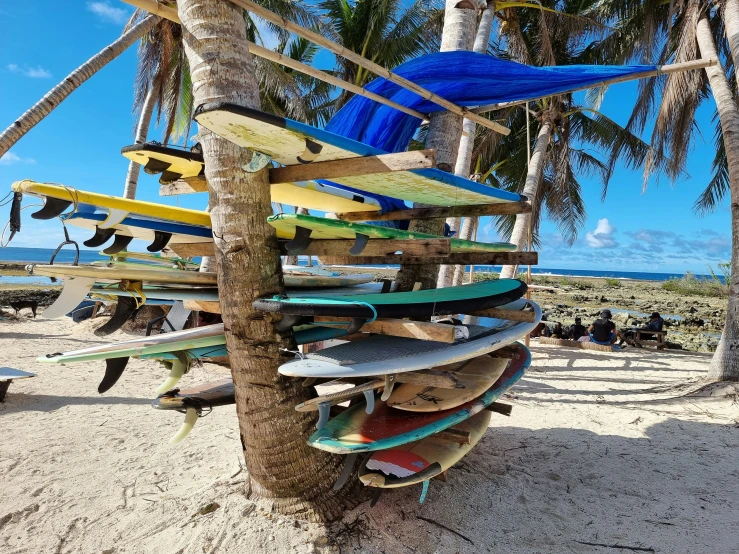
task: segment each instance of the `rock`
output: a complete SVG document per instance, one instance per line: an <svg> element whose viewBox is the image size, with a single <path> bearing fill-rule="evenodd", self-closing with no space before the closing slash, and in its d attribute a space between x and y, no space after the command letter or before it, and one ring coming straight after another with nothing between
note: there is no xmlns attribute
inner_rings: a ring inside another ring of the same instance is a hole
<svg viewBox="0 0 739 554"><path fill-rule="evenodd" d="M698 310L693 306L691 306L688 310L688 312L692 314L697 312Z"/></svg>

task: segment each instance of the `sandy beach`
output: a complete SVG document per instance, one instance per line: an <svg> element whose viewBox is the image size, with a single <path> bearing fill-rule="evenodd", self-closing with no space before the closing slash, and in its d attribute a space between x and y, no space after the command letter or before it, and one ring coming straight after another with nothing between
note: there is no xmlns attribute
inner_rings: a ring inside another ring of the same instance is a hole
<svg viewBox="0 0 739 554"><path fill-rule="evenodd" d="M706 370L710 354L632 349L614 354L532 344L533 367L504 400L514 406L512 417L495 416L482 442L449 473L447 482L433 481L425 504L418 504L419 486L385 492L373 509L366 500L329 528L272 515L268 503L249 500L234 408L222 407L200 421L188 438L177 447L166 442L182 423L182 414L156 411L149 404L166 372L154 361L132 360L121 381L105 396L95 392L103 371L102 361L57 367L35 363L36 356L129 337L121 331L105 340L91 334L97 320L74 325L70 320L33 320L23 315L18 321L4 320L0 334L0 364L38 373L36 378L14 382L0 408L0 550L10 553L69 552L137 553L268 552L463 553L492 552L521 553L662 552L666 553L735 552L739 541L739 386L730 383L701 388L700 379ZM184 376L183 386L221 378L229 370L208 364Z"/></svg>

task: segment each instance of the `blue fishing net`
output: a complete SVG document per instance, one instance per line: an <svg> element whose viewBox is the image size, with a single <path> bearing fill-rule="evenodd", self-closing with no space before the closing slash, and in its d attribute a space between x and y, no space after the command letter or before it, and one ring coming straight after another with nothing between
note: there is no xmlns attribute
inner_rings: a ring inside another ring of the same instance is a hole
<svg viewBox="0 0 739 554"><path fill-rule="evenodd" d="M603 80L653 71L657 66L605 66L589 65L534 67L499 59L489 55L465 51L431 53L395 67L392 71L458 105L469 107L557 94L578 87L597 84ZM327 130L389 152L405 151L421 120L417 118L358 95L352 98L328 123ZM441 110L439 106L382 78L377 78L367 85L366 89L422 113L428 113Z"/></svg>

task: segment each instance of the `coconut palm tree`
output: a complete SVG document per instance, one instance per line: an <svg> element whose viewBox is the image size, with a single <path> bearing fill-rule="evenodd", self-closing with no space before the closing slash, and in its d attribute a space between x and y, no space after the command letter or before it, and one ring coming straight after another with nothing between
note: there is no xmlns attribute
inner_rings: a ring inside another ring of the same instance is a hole
<svg viewBox="0 0 739 554"><path fill-rule="evenodd" d="M252 309L252 300L283 293L284 288L276 235L266 221L272 210L267 168L251 173L239 170L251 160L251 153L202 128L199 134L210 192L211 213L220 296L229 300L222 307L235 390L240 431L249 477L250 495L270 498L275 510L301 519L324 520L340 516L345 508L346 500L356 495L352 485L338 494L330 490L341 469L341 459L307 445L305 438L314 423L314 417L294 410L295 403L308 400L311 390L294 379L281 377L276 370L296 348L292 333L278 333L275 316ZM260 93L255 64L247 48L247 36L242 10L223 0L178 0L178 11L182 24L183 42L190 67L194 105L217 101L227 101L253 108L260 108Z"/></svg>
<svg viewBox="0 0 739 554"><path fill-rule="evenodd" d="M667 167L667 175L674 180L683 169L694 140L699 132L695 123L695 115L699 106L712 97L718 111L714 119L718 124L715 137L724 144L717 151L713 166L714 175L695 206L699 212L714 208L723 197L730 197L732 229L732 273L730 281L726 322L720 343L710 365L708 377L715 380L739 380L739 273L736 269L739 265L739 109L735 92L736 62L739 57L739 6L736 0L721 0L711 4L695 0L682 0L667 4L653 0L645 4L623 0L610 0L601 6L608 16L618 18L621 40L605 44L599 49L604 54L625 60L636 59L660 62L667 59L677 63L703 57L721 59L723 65L709 67L702 71L686 72L644 82L628 126L636 132L641 133L652 115L656 113L651 140L652 152L650 160L659 155L669 155L671 161ZM652 172L652 163L647 165L645 180Z"/></svg>
<svg viewBox="0 0 739 554"><path fill-rule="evenodd" d="M13 145L68 97L77 88L143 36L161 20L158 16L148 15L129 28L116 40L71 73L25 113L0 134L0 158L4 155Z"/></svg>

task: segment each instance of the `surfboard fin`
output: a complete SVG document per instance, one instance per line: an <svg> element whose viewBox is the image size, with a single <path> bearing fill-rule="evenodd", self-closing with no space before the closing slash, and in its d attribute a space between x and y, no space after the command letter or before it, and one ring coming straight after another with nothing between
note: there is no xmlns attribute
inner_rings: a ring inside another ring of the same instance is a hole
<svg viewBox="0 0 739 554"><path fill-rule="evenodd" d="M106 336L120 329L136 310L138 306L136 299L132 297L119 296L115 310L111 317L106 323L94 330L95 336Z"/></svg>
<svg viewBox="0 0 739 554"><path fill-rule="evenodd" d="M174 388L182 377L190 369L190 359L182 352L173 352L172 354L177 357L177 360L171 362L170 368L170 372L167 378L156 390L157 394L162 394Z"/></svg>
<svg viewBox="0 0 739 554"><path fill-rule="evenodd" d="M301 315L285 314L282 318L277 325L277 330L280 332L284 332L290 329L299 322L302 317Z"/></svg>
<svg viewBox="0 0 739 554"><path fill-rule="evenodd" d="M333 491L337 491L343 488L352 472L355 463L358 457L358 453L353 453L346 456L344 463L343 468L339 477L335 483L333 487Z"/></svg>
<svg viewBox="0 0 739 554"><path fill-rule="evenodd" d="M162 172L159 180L160 184L169 184L174 182L181 178L182 174L166 170Z"/></svg>
<svg viewBox="0 0 739 554"><path fill-rule="evenodd" d="M94 278L77 277L66 280L61 293L54 303L43 311L39 317L49 319L53 319L64 315L73 311L84 299L92 288L95 282Z"/></svg>
<svg viewBox="0 0 739 554"><path fill-rule="evenodd" d="M314 141L309 138L305 138L305 148L304 153L297 157L297 161L301 164L308 164L313 162L318 157L324 146Z"/></svg>
<svg viewBox="0 0 739 554"><path fill-rule="evenodd" d="M98 226L96 226L96 230L94 236L87 240L83 242L84 245L92 248L101 246L107 242L115 233L116 229L102 229Z"/></svg>
<svg viewBox="0 0 739 554"><path fill-rule="evenodd" d="M98 392L101 394L107 392L120 378L129 360L129 357L123 357L117 358L106 359L106 368L104 377L98 387Z"/></svg>
<svg viewBox="0 0 739 554"><path fill-rule="evenodd" d="M369 240L369 236L361 233L357 233L355 239L355 243L349 251L352 256L357 256L361 254L367 245Z"/></svg>
<svg viewBox="0 0 739 554"><path fill-rule="evenodd" d="M296 225L294 238L288 241L285 245L288 255L300 255L305 251L312 241L311 236L312 230Z"/></svg>
<svg viewBox="0 0 739 554"><path fill-rule="evenodd" d="M199 415L197 409L193 407L188 407L186 411L185 420L177 433L170 438L169 443L174 445L179 443L186 438L193 428L198 419Z"/></svg>
<svg viewBox="0 0 739 554"><path fill-rule="evenodd" d="M115 235L114 243L103 251L105 254L110 255L116 254L121 251L126 249L126 248L134 238L130 236L119 235Z"/></svg>
<svg viewBox="0 0 739 554"><path fill-rule="evenodd" d="M423 504L426 498L429 488L430 481L428 480L424 480L422 486L422 491L419 500L419 504Z"/></svg>
<svg viewBox="0 0 739 554"><path fill-rule="evenodd" d="M383 392L381 396L381 401L387 401L391 395L396 381L396 375L392 374L386 374L385 377L385 383Z"/></svg>
<svg viewBox="0 0 739 554"><path fill-rule="evenodd" d="M56 198L46 197L44 205L42 209L30 215L32 218L40 220L49 220L59 216L73 203L70 201Z"/></svg>
<svg viewBox="0 0 739 554"><path fill-rule="evenodd" d="M144 171L148 174L152 175L164 172L170 167L170 163L155 159L150 158L144 167Z"/></svg>
<svg viewBox="0 0 739 554"><path fill-rule="evenodd" d="M146 247L147 251L152 252L158 252L164 249L172 238L172 234L160 231L155 231L155 236L154 240L151 244Z"/></svg>
<svg viewBox="0 0 739 554"><path fill-rule="evenodd" d="M317 377L308 377L307 379L306 377L302 383L302 387L307 387L311 386L317 381Z"/></svg>
<svg viewBox="0 0 739 554"><path fill-rule="evenodd" d="M366 321L366 319L362 318L352 318L351 322L346 330L346 334L349 335L356 333L360 330Z"/></svg>
<svg viewBox="0 0 739 554"><path fill-rule="evenodd" d="M373 413L375 404L374 390L367 390L363 392L366 402L366 408L365 410L368 415Z"/></svg>
<svg viewBox="0 0 739 554"><path fill-rule="evenodd" d="M319 419L315 427L319 430L325 427L329 419L330 415L331 402L329 401L318 403Z"/></svg>
<svg viewBox="0 0 739 554"><path fill-rule="evenodd" d="M378 502L381 495L384 490L383 488L377 488L373 495L371 500L370 503L370 508L373 508L377 503Z"/></svg>

